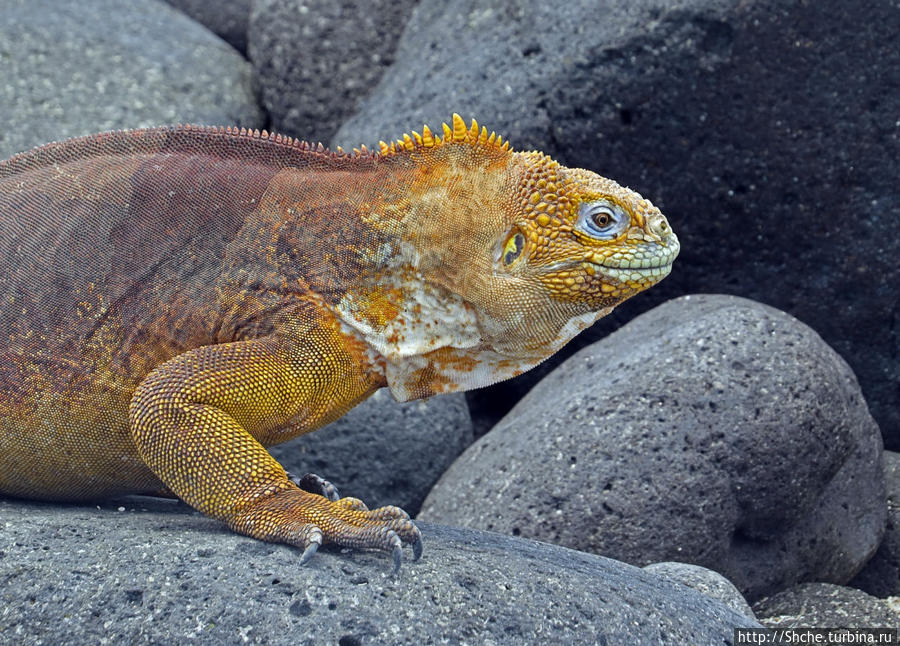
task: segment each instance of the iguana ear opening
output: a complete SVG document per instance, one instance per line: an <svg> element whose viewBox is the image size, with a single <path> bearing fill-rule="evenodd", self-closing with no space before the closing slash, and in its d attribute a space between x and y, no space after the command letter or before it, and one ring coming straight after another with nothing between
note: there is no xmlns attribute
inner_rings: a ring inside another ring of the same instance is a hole
<svg viewBox="0 0 900 646"><path fill-rule="evenodd" d="M516 227L509 232L503 242L499 247L496 260L502 267L511 267L517 263L525 254L526 238L522 231Z"/></svg>

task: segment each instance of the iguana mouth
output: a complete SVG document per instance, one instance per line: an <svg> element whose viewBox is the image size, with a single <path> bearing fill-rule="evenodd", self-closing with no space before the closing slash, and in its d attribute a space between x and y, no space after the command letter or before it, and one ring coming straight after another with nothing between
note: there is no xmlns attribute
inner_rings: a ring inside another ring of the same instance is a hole
<svg viewBox="0 0 900 646"><path fill-rule="evenodd" d="M599 257L595 254L589 261L593 264L601 266L605 269L611 269L632 270L642 272L669 267L669 270L680 250L680 244L673 234L667 240L666 246L655 244L641 245L627 253L617 252L609 256Z"/></svg>
<svg viewBox="0 0 900 646"><path fill-rule="evenodd" d="M588 266L608 277L619 279L638 280L642 277L655 276L663 277L670 273L673 263L680 251L680 245L675 235L667 237L665 246L655 243L639 245L625 252L618 252L605 256L595 253L585 258L554 262L542 268L543 273L552 273L580 266Z"/></svg>
<svg viewBox="0 0 900 646"><path fill-rule="evenodd" d="M606 259L602 262L598 262L594 259L584 259L580 260L572 260L553 263L542 268L543 273L548 274L569 270L578 267L592 267L592 273L602 274L603 276L616 278L620 276L626 277L631 275L638 276L644 276L667 275L671 270L674 262L655 262L657 259L648 259L644 265L635 260L613 264Z"/></svg>
<svg viewBox="0 0 900 646"><path fill-rule="evenodd" d="M642 245L628 253L618 252L606 257L598 257L594 255L587 263L595 267L604 277L609 278L622 282L644 282L650 279L657 281L668 275L671 271L673 263L680 250L679 240L673 235L667 238L665 247L659 244Z"/></svg>
<svg viewBox="0 0 900 646"><path fill-rule="evenodd" d="M627 266L615 267L607 265L598 265L591 263L600 268L599 272L606 278L610 278L622 282L642 282L648 279L661 279L668 275L671 271L673 264L671 262L666 264L653 266Z"/></svg>

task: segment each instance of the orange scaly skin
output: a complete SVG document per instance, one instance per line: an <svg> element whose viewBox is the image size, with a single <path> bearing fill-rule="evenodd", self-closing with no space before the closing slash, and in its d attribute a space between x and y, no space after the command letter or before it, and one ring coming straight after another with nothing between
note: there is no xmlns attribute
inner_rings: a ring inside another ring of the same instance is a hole
<svg viewBox="0 0 900 646"><path fill-rule="evenodd" d="M0 164L0 494L52 500L80 500L168 489L191 505L248 536L305 547L304 560L323 542L391 550L398 566L403 542L421 551L421 535L405 513L393 506L371 511L355 498L335 499L300 489L264 448L323 426L385 385L401 400L479 387L520 373L544 359L623 300L665 277L678 251L678 241L657 209L639 195L591 172L562 167L540 153L515 153L498 137L455 116L438 137L425 128L375 152L334 153L263 132L179 127L108 133L43 146Z"/></svg>

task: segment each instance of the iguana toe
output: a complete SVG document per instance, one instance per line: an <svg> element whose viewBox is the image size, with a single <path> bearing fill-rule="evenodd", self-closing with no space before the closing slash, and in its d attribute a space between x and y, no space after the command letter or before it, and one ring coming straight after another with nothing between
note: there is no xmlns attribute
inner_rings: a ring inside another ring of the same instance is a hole
<svg viewBox="0 0 900 646"><path fill-rule="evenodd" d="M352 497L345 497L335 501L338 504L349 510L356 511L370 511L362 500Z"/></svg>

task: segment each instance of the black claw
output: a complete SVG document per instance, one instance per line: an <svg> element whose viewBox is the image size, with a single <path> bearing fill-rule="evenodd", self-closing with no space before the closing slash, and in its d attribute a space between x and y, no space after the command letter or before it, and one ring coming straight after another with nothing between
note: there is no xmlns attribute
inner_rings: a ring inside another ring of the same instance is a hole
<svg viewBox="0 0 900 646"><path fill-rule="evenodd" d="M421 535L418 535L415 541L412 545L413 555L413 560L417 561L421 558L423 551L423 541Z"/></svg>
<svg viewBox="0 0 900 646"><path fill-rule="evenodd" d="M392 552L393 559L394 563L393 574L396 575L399 571L402 564L403 557L402 554L402 547L399 545L395 545Z"/></svg>
<svg viewBox="0 0 900 646"><path fill-rule="evenodd" d="M315 554L319 546L319 542L310 542L306 547L300 559L299 564L302 565L309 561Z"/></svg>
<svg viewBox="0 0 900 646"><path fill-rule="evenodd" d="M308 473L299 478L289 473L288 476L292 482L305 491L323 496L332 502L339 500L340 496L336 487L328 481L315 474Z"/></svg>

